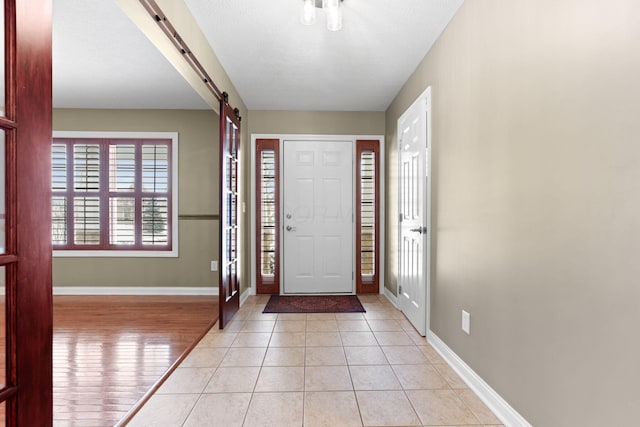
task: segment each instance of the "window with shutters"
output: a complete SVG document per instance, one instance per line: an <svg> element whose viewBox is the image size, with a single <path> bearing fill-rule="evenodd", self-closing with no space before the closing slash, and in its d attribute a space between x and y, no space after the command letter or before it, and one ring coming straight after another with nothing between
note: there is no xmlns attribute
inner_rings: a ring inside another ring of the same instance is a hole
<svg viewBox="0 0 640 427"><path fill-rule="evenodd" d="M103 133L55 132L52 147L52 242L55 256L177 256L177 190L176 186L177 144L177 135L173 133L152 134L144 133Z"/></svg>

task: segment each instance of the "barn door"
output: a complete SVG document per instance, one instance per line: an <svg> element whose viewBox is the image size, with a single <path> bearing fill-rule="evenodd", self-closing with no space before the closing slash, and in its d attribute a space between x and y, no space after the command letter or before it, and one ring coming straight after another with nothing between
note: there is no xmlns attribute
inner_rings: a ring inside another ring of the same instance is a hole
<svg viewBox="0 0 640 427"><path fill-rule="evenodd" d="M240 286L238 275L239 264L238 239L239 235L238 218L238 205L239 201L238 186L238 174L240 139L240 119L237 110L233 110L223 98L220 109L220 181L219 204L220 208L219 293L219 326L221 330L230 321L239 308Z"/></svg>

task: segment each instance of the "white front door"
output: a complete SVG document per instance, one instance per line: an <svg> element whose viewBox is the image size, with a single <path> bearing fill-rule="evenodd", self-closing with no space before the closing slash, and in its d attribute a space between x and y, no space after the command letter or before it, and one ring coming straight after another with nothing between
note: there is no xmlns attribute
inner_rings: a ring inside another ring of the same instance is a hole
<svg viewBox="0 0 640 427"><path fill-rule="evenodd" d="M283 231L283 293L290 294L319 293L353 293L353 144L349 141L285 141L283 143Z"/></svg>
<svg viewBox="0 0 640 427"><path fill-rule="evenodd" d="M430 150L428 142L428 120L429 90L402 115L398 122L399 160L399 193L398 197L400 217L399 232L399 256L398 297L400 308L419 333L424 336L427 328L427 283L429 276L428 266L429 248L428 242L429 206L428 198L429 180L428 161Z"/></svg>

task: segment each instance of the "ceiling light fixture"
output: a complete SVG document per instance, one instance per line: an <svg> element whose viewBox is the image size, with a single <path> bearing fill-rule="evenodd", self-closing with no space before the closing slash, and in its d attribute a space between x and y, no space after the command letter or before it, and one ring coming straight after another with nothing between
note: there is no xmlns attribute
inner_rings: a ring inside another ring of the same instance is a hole
<svg viewBox="0 0 640 427"><path fill-rule="evenodd" d="M321 8L325 11L327 18L327 29L330 31L338 31L342 29L342 17L341 2L344 0L303 0L303 4L301 18L301 22L306 25L313 25L316 20L316 9Z"/></svg>

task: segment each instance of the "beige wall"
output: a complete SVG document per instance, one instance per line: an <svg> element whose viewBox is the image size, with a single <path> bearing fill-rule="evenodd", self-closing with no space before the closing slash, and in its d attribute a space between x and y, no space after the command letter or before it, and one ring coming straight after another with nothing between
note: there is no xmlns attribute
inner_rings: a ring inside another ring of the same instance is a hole
<svg viewBox="0 0 640 427"><path fill-rule="evenodd" d="M433 243L432 250L431 329L534 426L635 426L640 418L640 395L636 382L640 375L640 342L636 328L640 323L640 104L640 3L634 0L546 0L542 1L468 0L387 111L387 141L390 165L394 162L395 125L399 116L428 85L433 89ZM460 330L461 309L471 312L471 336ZM389 234L397 227L390 223Z"/></svg>
<svg viewBox="0 0 640 427"><path fill-rule="evenodd" d="M238 108L243 119L241 133L242 137L240 153L241 160L239 167L241 172L246 168L244 148L248 146L248 134L245 129L247 122L247 108L195 20L186 4L183 0L155 0L159 7L183 40L207 72L213 79L220 91L227 92L229 96L229 104L234 108ZM116 0L131 20L150 40L153 44L216 112L219 112L219 103L197 73L194 72L174 46L139 2L127 0ZM242 243L249 238L245 222L248 215L240 213L238 220L240 227L240 233L238 247L241 254L249 250ZM240 274L241 292L249 286L245 271L250 267L245 257L240 257ZM239 184L244 189L244 176L240 173ZM240 193L240 198L244 201L248 195ZM215 174L217 178L218 165Z"/></svg>
<svg viewBox="0 0 640 427"><path fill-rule="evenodd" d="M53 112L53 130L96 131L164 131L179 132L179 215L195 216L218 215L218 115L211 111L159 110L90 110L58 109ZM53 269L53 286L183 286L206 287L217 286L217 273L210 272L210 260L218 260L218 220L202 219L179 219L179 258L54 258Z"/></svg>
<svg viewBox="0 0 640 427"><path fill-rule="evenodd" d="M385 131L385 112L354 112L278 111L249 110L249 125L248 129L250 134L310 134L383 135Z"/></svg>

